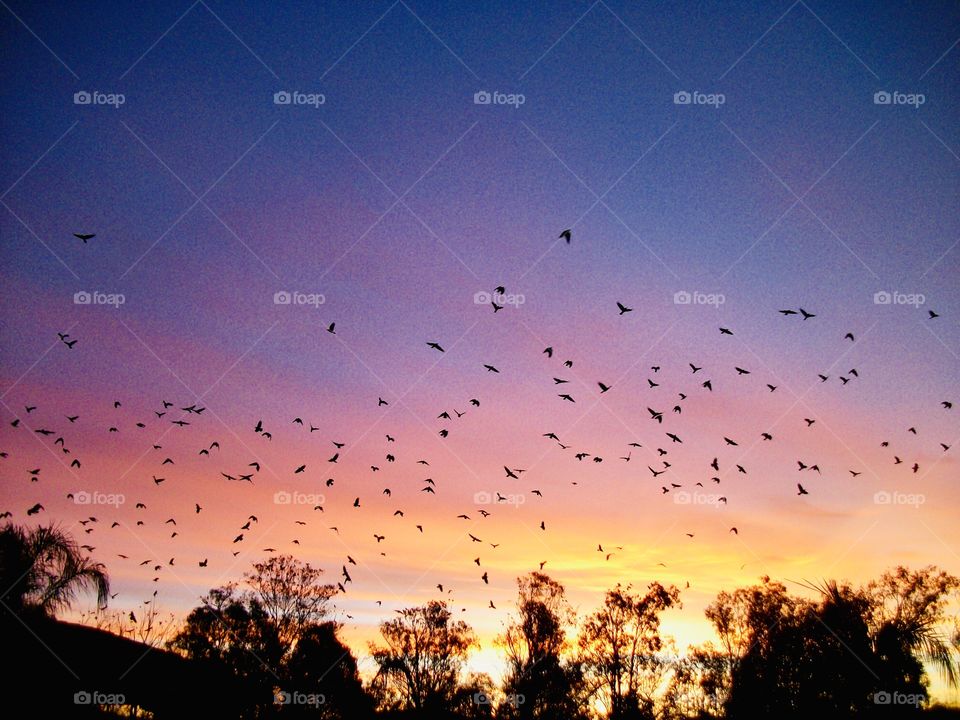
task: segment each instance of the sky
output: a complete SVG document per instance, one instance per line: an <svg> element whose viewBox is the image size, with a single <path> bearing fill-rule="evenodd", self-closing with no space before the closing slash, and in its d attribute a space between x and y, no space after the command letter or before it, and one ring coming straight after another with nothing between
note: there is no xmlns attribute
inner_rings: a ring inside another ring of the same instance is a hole
<svg viewBox="0 0 960 720"><path fill-rule="evenodd" d="M863 583L898 564L960 571L956 442L960 376L958 40L960 11L954 3L660 3L586 2L457 4L413 1L278 6L273 3L58 4L9 1L0 10L3 56L0 187L1 507L17 522L61 522L84 539L109 569L118 608L134 608L157 588L160 607L183 614L211 587L236 579L271 546L322 567L334 583L348 554L352 580L334 601L347 638L360 656L391 610L446 596L482 639L474 667L500 672L492 640L508 617L518 575L539 567L564 584L575 609L589 613L615 583L672 582L682 588L683 608L663 618L679 649L712 637L702 611L717 594L770 575L803 594L799 583L833 577ZM231 543L251 513L259 518L241 543ZM224 480L247 472L260 462L252 483ZM488 300L500 285L506 290L496 313Z"/></svg>

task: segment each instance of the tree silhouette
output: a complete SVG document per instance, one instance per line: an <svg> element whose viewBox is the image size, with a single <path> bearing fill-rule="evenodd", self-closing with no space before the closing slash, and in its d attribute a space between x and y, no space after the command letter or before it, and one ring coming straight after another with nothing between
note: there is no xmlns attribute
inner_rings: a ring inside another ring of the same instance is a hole
<svg viewBox="0 0 960 720"><path fill-rule="evenodd" d="M291 647L307 626L320 621L327 615L329 601L336 593L335 585L321 584L320 579L323 571L290 555L278 555L253 564L253 571L245 573L244 577L253 594L272 622L280 640L286 646Z"/></svg>
<svg viewBox="0 0 960 720"><path fill-rule="evenodd" d="M669 668L669 662L659 655L664 646L659 630L661 613L667 609L680 606L678 589L672 586L665 587L656 582L649 584L647 594L641 595L619 585L606 593L603 605L583 622L579 637L580 655L588 682L593 686L595 695L607 709L607 717L611 720L622 720L654 717L655 693L662 685Z"/></svg>
<svg viewBox="0 0 960 720"><path fill-rule="evenodd" d="M503 649L507 672L498 691L488 675L465 673L470 652L479 646L470 625L454 619L446 601L405 609L380 625L382 643L369 645L378 672L365 689L356 659L338 635L342 626L327 619L335 591L321 581L322 571L285 554L257 563L244 575L245 589L234 583L211 589L165 646L197 664L176 666L180 685L199 674L212 693L229 687L231 714L244 718L311 717L323 720L366 720L375 716L414 720L584 720L661 720L774 717L784 720L945 716L946 709L929 707L927 666L939 672L950 686L960 686L960 620L950 602L960 598L960 579L931 566L914 571L898 566L859 588L833 580L804 585L814 596L791 595L784 584L763 576L757 585L720 592L704 613L717 632L717 642L689 648L684 657L668 658L673 640L661 635L661 614L681 606L678 588L652 581L643 593L619 584L605 593L601 606L583 620L575 644L568 641L577 621L562 584L539 571L519 577L516 609L496 643ZM109 587L103 566L90 561L66 532L54 526L32 529L9 525L0 529L0 578L5 632L23 645L31 634L69 657L80 657L78 627L54 619L83 591L95 590L100 610L82 616L86 621L148 644L159 645L168 630L153 604L140 606L136 619L103 612ZM97 635L98 646L137 658L143 645L114 637L110 645ZM132 691L158 708L166 705L135 682ZM159 657L157 683L176 665ZM29 656L33 665L49 658L39 652ZM30 670L14 676L25 687ZM285 697L314 698L307 702L286 702Z"/></svg>
<svg viewBox="0 0 960 720"><path fill-rule="evenodd" d="M717 649L709 641L702 646L689 648L685 656L677 658L672 667L673 673L665 693L664 704L667 718L721 718L729 691L730 679L730 657Z"/></svg>
<svg viewBox="0 0 960 720"><path fill-rule="evenodd" d="M868 713L876 709L874 698L880 678L876 670L877 665L866 621L870 608L870 601L863 592L833 581L829 581L818 587L821 593L820 602L805 604L799 631L806 638L799 657L788 658L794 664L798 698L796 704L799 713L804 716L841 717Z"/></svg>
<svg viewBox="0 0 960 720"><path fill-rule="evenodd" d="M506 650L508 671L504 684L505 702L498 708L498 717L522 720L533 719L558 719L570 720L587 716L586 707L587 699L580 665L574 662L565 662L562 656L567 646L566 630L574 624L575 616L566 599L564 586L543 573L532 572L517 579L518 586L517 615L498 639L498 643Z"/></svg>
<svg viewBox="0 0 960 720"><path fill-rule="evenodd" d="M450 610L445 602L431 601L425 605L398 611L399 617L381 623L380 631L384 641L382 645L370 644L371 653L379 669L373 683L382 707L417 711L421 713L441 713L455 704L460 684L460 678L469 650L477 645L476 637L469 625L462 621L452 621Z"/></svg>
<svg viewBox="0 0 960 720"><path fill-rule="evenodd" d="M285 652L276 629L259 600L253 597L243 597L237 594L235 584L210 590L202 600L202 604L190 612L182 628L168 643L168 647L188 658L226 669L242 681L248 693L246 717L257 717L269 711L274 702L273 690L282 683L280 668Z"/></svg>
<svg viewBox="0 0 960 720"><path fill-rule="evenodd" d="M955 687L957 681L956 648L939 629L946 623L946 605L960 580L932 567L913 572L898 567L860 590L831 581L807 586L821 594L815 601L790 596L783 585L764 577L760 585L720 594L705 612L715 627L729 659L729 693L723 707L728 718L774 713L782 718L834 718L915 711L926 702L927 681L923 661L931 661ZM894 694L914 698L910 707L885 707Z"/></svg>
<svg viewBox="0 0 960 720"><path fill-rule="evenodd" d="M5 607L16 614L52 617L70 606L80 592L91 591L96 593L98 607L106 607L109 594L109 581L104 564L92 562L82 551L74 539L60 527L52 525L28 530L20 526L6 525L0 531L0 588L4 594L0 598Z"/></svg>
<svg viewBox="0 0 960 720"><path fill-rule="evenodd" d="M339 717L341 701L348 708L343 715L360 717L365 708L357 693L363 693L356 675L355 660L335 636L340 626L324 622L335 589L320 582L322 571L289 555L280 555L255 564L244 576L248 589L240 591L235 583L212 589L189 614L183 627L167 646L190 658L223 666L242 679L250 695L250 717L262 717L284 710L286 714L309 711L324 717ZM284 692L300 693L304 696L330 696L330 704L299 706L279 704ZM327 671L327 693L317 688ZM315 674L310 666L315 660L320 670ZM331 685L335 677L340 682Z"/></svg>
<svg viewBox="0 0 960 720"><path fill-rule="evenodd" d="M316 696L321 700L314 704L293 705L282 708L283 717L301 715L322 720L346 719L355 720L372 717L373 711L373 701L363 688L358 671L356 660L337 635L339 627L334 621L306 626L301 633L293 650L284 665L282 692Z"/></svg>
<svg viewBox="0 0 960 720"><path fill-rule="evenodd" d="M791 718L796 710L797 660L803 656L803 615L808 609L803 601L789 595L784 584L763 577L760 585L738 589L732 593L721 592L714 603L707 608L706 615L714 624L723 645L731 655L730 693L726 705L727 716L738 716L742 714L778 712Z"/></svg>
<svg viewBox="0 0 960 720"><path fill-rule="evenodd" d="M950 629L942 630L947 620L946 611L950 597L960 586L960 579L930 566L912 572L901 566L883 574L879 580L869 583L865 591L869 599L869 608L866 620L869 626L874 649L881 662L880 673L884 691L910 694L925 693L927 680L923 666L923 660L928 660L951 686L957 687L960 679L956 655L960 648L949 636Z"/></svg>

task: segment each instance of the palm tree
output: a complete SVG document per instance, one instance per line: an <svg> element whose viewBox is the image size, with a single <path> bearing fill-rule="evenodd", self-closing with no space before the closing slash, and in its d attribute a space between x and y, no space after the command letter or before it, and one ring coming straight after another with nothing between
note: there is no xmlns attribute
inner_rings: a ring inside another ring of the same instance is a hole
<svg viewBox="0 0 960 720"><path fill-rule="evenodd" d="M18 614L37 614L49 617L70 606L81 591L96 591L99 608L106 607L109 590L109 581L104 564L93 562L83 554L73 537L57 526L40 527L30 530L14 525L6 525L0 531L0 607Z"/></svg>
<svg viewBox="0 0 960 720"><path fill-rule="evenodd" d="M960 579L931 566L912 572L903 567L897 567L869 585L867 589L871 597L873 610L871 620L875 647L879 655L901 671L900 675L915 683L922 682L923 668L921 662L925 661L938 670L950 687L960 687L960 670L954 652L957 647L941 630L947 618L946 607L951 594L960 588Z"/></svg>

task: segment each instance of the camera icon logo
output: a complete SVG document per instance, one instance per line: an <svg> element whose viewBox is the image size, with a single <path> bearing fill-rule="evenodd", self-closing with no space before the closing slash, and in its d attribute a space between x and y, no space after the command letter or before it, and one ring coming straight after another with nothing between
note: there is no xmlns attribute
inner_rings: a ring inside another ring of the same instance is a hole
<svg viewBox="0 0 960 720"><path fill-rule="evenodd" d="M287 291L279 291L274 294L273 298L274 304L279 305L289 305L291 302L291 293Z"/></svg>
<svg viewBox="0 0 960 720"><path fill-rule="evenodd" d="M472 695L475 705L490 705L491 701L490 697L485 693L481 692L477 692Z"/></svg>
<svg viewBox="0 0 960 720"><path fill-rule="evenodd" d="M74 694L74 703L81 705L88 705L92 703L92 697L90 693L86 691L80 691Z"/></svg>
<svg viewBox="0 0 960 720"><path fill-rule="evenodd" d="M474 494L473 499L475 504L484 505L491 504L492 500L492 497L490 493L486 491L481 491Z"/></svg>
<svg viewBox="0 0 960 720"><path fill-rule="evenodd" d="M874 304L881 305L887 305L891 304L892 300L892 294L886 291L879 291L874 294Z"/></svg>
<svg viewBox="0 0 960 720"><path fill-rule="evenodd" d="M274 104L279 105L287 105L291 104L292 98L290 93L286 91L279 91L273 94L273 100Z"/></svg>
<svg viewBox="0 0 960 720"><path fill-rule="evenodd" d="M890 492L884 491L878 491L873 497L874 503L880 505L886 505L891 504L892 500L892 496Z"/></svg>
<svg viewBox="0 0 960 720"><path fill-rule="evenodd" d="M674 293L673 299L675 304L682 305L686 305L691 303L692 299L691 295L688 291L682 290Z"/></svg>
<svg viewBox="0 0 960 720"><path fill-rule="evenodd" d="M692 100L692 97L690 93L686 91L679 91L674 94L674 104L681 105L691 104Z"/></svg>
<svg viewBox="0 0 960 720"><path fill-rule="evenodd" d="M492 296L489 292L483 291L479 291L474 294L473 298L475 304L482 305L486 305L492 301Z"/></svg>
<svg viewBox="0 0 960 720"><path fill-rule="evenodd" d="M686 491L680 491L675 494L674 500L675 504L691 504L692 498L691 494Z"/></svg>
<svg viewBox="0 0 960 720"><path fill-rule="evenodd" d="M86 291L80 291L75 293L73 297L74 304L87 305L92 302L92 297L90 293Z"/></svg>
<svg viewBox="0 0 960 720"><path fill-rule="evenodd" d="M286 705L291 703L291 694L286 691L279 691L275 693L274 700L275 704L281 704Z"/></svg>
<svg viewBox="0 0 960 720"><path fill-rule="evenodd" d="M81 491L75 494L74 499L75 504L82 505L90 504L92 499L90 493L86 491Z"/></svg>
<svg viewBox="0 0 960 720"><path fill-rule="evenodd" d="M482 90L474 93L474 104L481 105L487 105L491 104L492 100L491 94L488 91Z"/></svg>
<svg viewBox="0 0 960 720"><path fill-rule="evenodd" d="M890 93L886 91L877 91L874 95L874 104L879 105L889 105L892 101L892 97Z"/></svg>
<svg viewBox="0 0 960 720"><path fill-rule="evenodd" d="M875 704L882 705L889 705L892 701L892 697L890 693L886 691L881 691L874 694L874 700Z"/></svg>
<svg viewBox="0 0 960 720"><path fill-rule="evenodd" d="M286 491L279 491L274 494L273 498L274 504L280 504L284 505L291 504L292 500L292 494Z"/></svg>
<svg viewBox="0 0 960 720"><path fill-rule="evenodd" d="M73 94L73 102L77 105L87 105L92 103L92 97L90 93L86 91L80 91Z"/></svg>

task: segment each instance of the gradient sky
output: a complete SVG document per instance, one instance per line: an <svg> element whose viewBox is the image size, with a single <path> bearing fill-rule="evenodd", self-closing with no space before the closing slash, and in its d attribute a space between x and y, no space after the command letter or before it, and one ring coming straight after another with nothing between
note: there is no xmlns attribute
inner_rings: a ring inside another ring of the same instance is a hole
<svg viewBox="0 0 960 720"><path fill-rule="evenodd" d="M199 1L145 6L8 2L0 11L4 54L0 231L2 478L0 505L22 523L28 506L42 500L41 521L101 520L85 539L109 568L119 608L135 607L157 587L161 607L182 613L212 586L235 579L270 546L311 561L335 580L347 553L360 563L336 607L357 654L391 610L435 598L441 582L482 638L477 668L500 671L492 646L515 594L514 578L543 562L585 614L615 582L691 584L664 623L680 648L711 638L702 610L718 593L769 575L787 582L839 577L862 583L898 563L960 571L956 445L960 424L939 402L960 400L960 260L957 5L795 2L686 4L373 2L300 7ZM729 498L726 506L685 504L659 491L664 479ZM209 408L184 429L153 416L163 400ZM79 506L64 497L69 492L124 493L119 508ZM500 285L524 300L497 313L473 297ZM325 512L274 503L276 492L321 493ZM278 90L323 94L320 107L273 104ZM124 294L122 308L74 304L80 291ZM319 307L274 304L277 291L323 294ZM79 91L123 94L120 107L74 104ZM523 94L522 106L474 104L475 92ZM922 106L874 104L878 91L924 95ZM724 95L722 106L674 104L679 91ZM678 291L723 295L720 306L675 303ZM255 459L264 466L252 485L223 481ZM923 495L919 506L877 503L878 491ZM923 304L875 304L875 292L923 295ZM476 493L518 494L516 506L478 504ZM71 456L33 432L43 426L63 435ZM238 546L229 543L251 512L261 520ZM560 401L551 377L567 378L576 403ZM147 557L165 564L158 584L137 563ZM776 311L801 306L817 315L808 322ZM667 459L671 473L654 480L647 468ZM796 460L818 464L823 474L798 473ZM650 421L647 406L668 412L663 426ZM527 470L518 481L504 478L503 465ZM712 458L719 458L721 485L710 483ZM72 351L57 341L57 331L79 340ZM215 439L222 447L208 458L196 453ZM596 545L624 548L605 562ZM320 428L312 434L290 421L298 416ZM436 481L436 496L419 492L427 476ZM334 466L332 441L347 443ZM261 418L272 441L252 432ZM567 451L541 435L557 432ZM72 233L97 233L85 246ZM668 411L686 393L680 416ZM619 317L617 300L635 309ZM573 243L555 240L572 227Z"/></svg>

